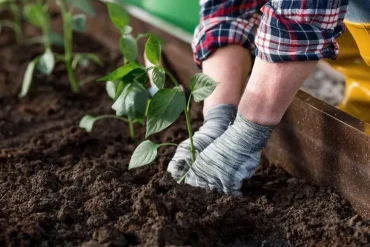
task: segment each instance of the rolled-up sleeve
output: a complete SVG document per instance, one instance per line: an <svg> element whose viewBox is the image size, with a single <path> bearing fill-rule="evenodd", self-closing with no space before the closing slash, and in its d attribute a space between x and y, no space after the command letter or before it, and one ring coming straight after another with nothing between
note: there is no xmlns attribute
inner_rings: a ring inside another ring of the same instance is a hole
<svg viewBox="0 0 370 247"><path fill-rule="evenodd" d="M318 0L270 0L262 8L262 16L255 40L256 50L256 56L265 61L272 62L299 61L318 60L324 58L336 59L338 52L338 45L335 39L343 33L344 29L343 21L348 3L348 0L330 0L326 1Z"/></svg>
<svg viewBox="0 0 370 247"><path fill-rule="evenodd" d="M345 31L343 22L349 0L272 0L268 1L264 0L201 0L201 22L196 29L193 42L194 58L198 65L212 54L218 48L233 44L238 44L253 51L258 58L270 62L301 61L317 60L324 58L335 59L338 54L339 47L335 39Z"/></svg>
<svg viewBox="0 0 370 247"><path fill-rule="evenodd" d="M254 39L260 20L260 8L265 4L266 0L200 0L201 10L201 21L195 31L193 43L194 58L198 65L209 56L218 48L226 46L230 44L238 44L248 49L255 50L255 44Z"/></svg>

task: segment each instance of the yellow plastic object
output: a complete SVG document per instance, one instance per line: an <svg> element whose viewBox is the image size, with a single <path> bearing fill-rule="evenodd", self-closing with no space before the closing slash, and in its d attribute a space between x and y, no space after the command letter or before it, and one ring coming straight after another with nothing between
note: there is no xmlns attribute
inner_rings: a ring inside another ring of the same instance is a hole
<svg viewBox="0 0 370 247"><path fill-rule="evenodd" d="M367 64L369 67L370 65L370 23L357 23L346 21L345 23L347 28L350 32L354 38L355 41L359 49L361 55L364 60Z"/></svg>
<svg viewBox="0 0 370 247"><path fill-rule="evenodd" d="M338 59L333 61L328 61L333 67L344 75L346 79L346 86L343 99L338 107L342 110L366 122L370 123L370 24L353 23L348 21L345 22L347 30L342 36L338 38L338 41L340 48Z"/></svg>

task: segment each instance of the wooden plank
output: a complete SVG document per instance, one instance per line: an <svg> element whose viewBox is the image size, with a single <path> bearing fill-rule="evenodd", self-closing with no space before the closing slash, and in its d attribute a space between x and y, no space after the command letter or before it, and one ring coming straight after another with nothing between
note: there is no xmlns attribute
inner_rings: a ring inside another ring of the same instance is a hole
<svg viewBox="0 0 370 247"><path fill-rule="evenodd" d="M332 187L351 203L356 210L360 213L363 218L370 219L370 136L365 132L370 129L369 124L363 122L343 112L336 108L310 96L300 90L282 120L275 130L265 150L265 155L271 163L278 165L291 174L296 177L303 178L312 183L318 185Z"/></svg>

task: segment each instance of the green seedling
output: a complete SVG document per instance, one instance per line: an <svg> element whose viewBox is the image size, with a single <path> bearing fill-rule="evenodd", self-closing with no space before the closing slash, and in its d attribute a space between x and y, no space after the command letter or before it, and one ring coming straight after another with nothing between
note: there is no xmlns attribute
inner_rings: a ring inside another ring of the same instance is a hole
<svg viewBox="0 0 370 247"><path fill-rule="evenodd" d="M55 45L63 45L63 37L59 33L53 32L50 30L46 30L46 26L48 25L48 17L44 15L41 15L41 18L45 19L43 22L47 24L42 27L43 32L43 36L38 36L26 39L23 38L22 29L22 12L27 20L39 28L42 28L37 24L39 23L34 21L34 14L38 14L33 5L27 3L35 3L42 6L47 6L40 0L33 0L35 1L27 0L0 0L0 9L5 9L12 13L13 17L14 17L13 21L9 20L0 20L0 27L5 26L11 28L15 33L17 44L28 45L39 44L43 44L45 43L48 47L48 42ZM49 33L49 38L47 39L45 34Z"/></svg>
<svg viewBox="0 0 370 247"><path fill-rule="evenodd" d="M193 142L193 131L191 125L189 110L192 98L197 102L201 102L211 94L216 87L218 83L206 75L201 73L196 74L191 78L190 87L191 91L187 100L183 90L174 76L165 68L159 64L161 51L161 43L154 36L150 36L145 46L145 54L147 58L154 66L146 69L146 71L153 70L153 81L159 90L152 98L148 108L146 123L146 138L167 128L175 122L183 111L185 116L188 133L190 140L190 150L193 164L196 158L196 152ZM156 157L158 148L165 146L177 146L177 144L171 143L165 143L159 144L146 140L139 145L134 152L130 160L129 169L135 168L150 164ZM166 73L169 76L174 84L174 88L165 88L164 85ZM185 176L179 181L182 182ZM133 107L136 107L136 101L135 103Z"/></svg>
<svg viewBox="0 0 370 247"><path fill-rule="evenodd" d="M65 1L61 0L56 1L60 7L63 21L63 37L58 34L50 30L50 18L48 10L48 5L41 0L25 5L23 10L26 20L35 26L41 29L42 33L42 37L34 37L25 42L29 44L38 43L43 43L45 49L44 53L34 58L29 64L27 68L23 79L21 91L19 95L20 98L26 96L30 90L35 70L41 73L49 76L52 72L57 62L61 62L65 63L72 91L76 93L79 89L79 83L76 78L75 71L78 65L86 65L86 61L93 61L101 65L100 59L95 54L87 53L72 53L73 31L83 32L86 26L86 16L82 14L73 15L74 8L77 8L90 14L94 14L93 10L86 0L71 0ZM58 54L52 51L52 44L64 45L64 54Z"/></svg>
<svg viewBox="0 0 370 247"><path fill-rule="evenodd" d="M48 11L48 5L43 3L43 1L39 1L35 2L32 2L24 6L23 11L24 16L27 21L33 25L41 29L42 33L42 38L45 50L44 53L34 58L29 64L27 68L23 79L21 93L20 91L19 97L24 97L28 92L31 86L33 75L36 70L43 74L49 75L53 71L55 64L55 56L51 48L50 35L50 17Z"/></svg>
<svg viewBox="0 0 370 247"><path fill-rule="evenodd" d="M9 20L0 20L0 29L2 25L3 26L7 27L13 30L15 34L16 40L16 41L19 45L21 43L23 39L22 30L22 21L21 10L23 5L26 1L25 0L21 1L9 0L0 0L0 6L2 9L6 9L11 12L13 17L14 17L13 21Z"/></svg>
<svg viewBox="0 0 370 247"><path fill-rule="evenodd" d="M89 60L101 64L100 60L95 54L89 53L73 53L73 31L84 32L86 27L86 15L80 14L73 15L74 7L88 14L92 15L96 14L93 8L92 8L87 0L58 0L57 3L59 6L61 11L63 23L64 51L64 58L62 59L66 66L67 71L70 84L73 92L79 92L80 82L78 82L76 76L75 71L78 65L89 64L85 62Z"/></svg>
<svg viewBox="0 0 370 247"><path fill-rule="evenodd" d="M104 115L95 117L87 115L80 121L80 127L85 129L90 132L95 122L102 119L110 118L114 118L128 123L131 137L133 140L135 137L134 123L142 123L143 125L149 99L146 86L147 78L146 74L147 72L145 68L135 62L138 54L137 49L137 40L147 35L140 35L135 38L131 35L132 29L129 25L129 16L125 9L118 4L107 2L107 8L109 16L116 29L120 32L121 36L119 41L119 45L123 58L123 65L108 75L98 80L106 82L106 90L109 96L115 101L112 107L115 111L117 115Z"/></svg>

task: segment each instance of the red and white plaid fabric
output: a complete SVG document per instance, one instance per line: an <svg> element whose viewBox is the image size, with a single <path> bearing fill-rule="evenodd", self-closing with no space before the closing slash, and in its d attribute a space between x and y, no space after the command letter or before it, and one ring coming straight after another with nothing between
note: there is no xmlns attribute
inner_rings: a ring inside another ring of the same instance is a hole
<svg viewBox="0 0 370 247"><path fill-rule="evenodd" d="M344 32L343 20L349 0L272 0L268 1L264 0L201 0L201 22L195 32L193 46L195 60L199 64L218 48L233 44L238 44L248 49L255 50L255 55L265 61L272 62L278 62L308 60L317 60L323 58L335 59L338 53L338 44L334 40Z"/></svg>

